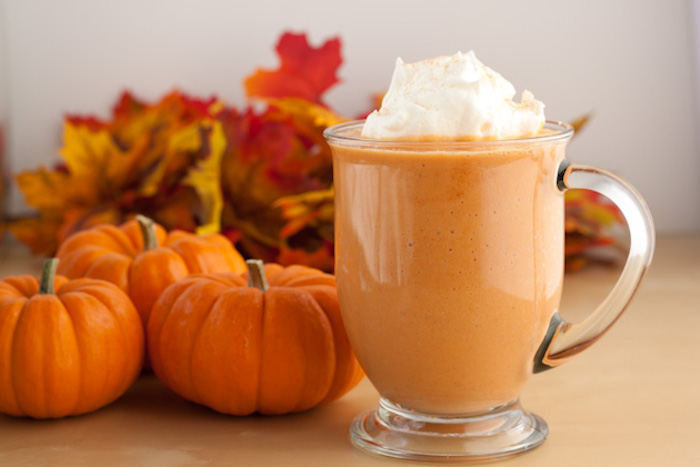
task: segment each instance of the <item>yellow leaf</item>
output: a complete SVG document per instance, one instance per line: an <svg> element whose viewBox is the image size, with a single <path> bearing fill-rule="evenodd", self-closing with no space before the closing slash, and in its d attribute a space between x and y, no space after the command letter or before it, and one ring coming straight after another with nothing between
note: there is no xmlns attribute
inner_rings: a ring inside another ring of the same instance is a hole
<svg viewBox="0 0 700 467"><path fill-rule="evenodd" d="M142 183L139 190L140 195L146 197L156 196L161 188L164 179L170 174L175 173L191 164L192 156L203 149L201 129L208 125L205 120L191 124L175 130L171 129L165 138L161 136L156 147L158 148L158 155L155 159L156 163L151 172Z"/></svg>
<svg viewBox="0 0 700 467"><path fill-rule="evenodd" d="M23 192L26 203L40 210L50 210L61 209L66 202L71 196L70 190L71 186L68 182L70 176L63 172L51 171L44 167L41 167L33 172L27 171L16 175L16 181L20 189Z"/></svg>
<svg viewBox="0 0 700 467"><path fill-rule="evenodd" d="M60 152L66 164L71 178L81 182L74 188L81 189L81 198L86 201L99 199L100 194L115 194L132 173L137 163L140 150L122 151L115 143L107 129L93 130L85 126L74 125L71 121L66 121L64 128L64 145Z"/></svg>
<svg viewBox="0 0 700 467"><path fill-rule="evenodd" d="M221 171L221 162L226 146L226 140L220 122L214 122L208 136L208 145L210 149L210 153L206 159L199 161L195 167L191 168L182 183L195 189L200 199L204 216L202 225L197 228L197 233L201 235L220 232L223 199L220 185ZM191 144L192 140L186 140Z"/></svg>
<svg viewBox="0 0 700 467"><path fill-rule="evenodd" d="M327 108L301 98L281 98L279 99L268 99L267 101L272 107L276 108L290 116L298 122L303 122L316 128L322 130L328 127L349 120L333 112Z"/></svg>
<svg viewBox="0 0 700 467"><path fill-rule="evenodd" d="M590 113L582 116L570 123L572 126L574 130L574 134L578 134L577 133L586 126L591 117Z"/></svg>
<svg viewBox="0 0 700 467"><path fill-rule="evenodd" d="M334 197L334 190L331 186L329 189L307 192L296 195L288 196L276 200L273 206L282 209L282 216L287 222L281 232L281 237L288 237L299 231L306 226L312 226L317 227L322 224L333 224L334 209L333 205Z"/></svg>

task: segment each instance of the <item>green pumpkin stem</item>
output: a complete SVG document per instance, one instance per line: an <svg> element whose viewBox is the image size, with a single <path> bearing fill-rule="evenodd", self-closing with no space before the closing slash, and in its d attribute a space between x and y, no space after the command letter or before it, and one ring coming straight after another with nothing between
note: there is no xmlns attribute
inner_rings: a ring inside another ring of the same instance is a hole
<svg viewBox="0 0 700 467"><path fill-rule="evenodd" d="M141 229L143 237L143 243L144 247L143 250L145 251L157 248L159 246L156 234L155 224L154 221L147 217L142 215L137 215L136 219Z"/></svg>
<svg viewBox="0 0 700 467"><path fill-rule="evenodd" d="M262 260L256 259L250 259L245 261L248 268L249 275L249 279L248 286L257 288L264 293L269 289L269 285L266 276Z"/></svg>
<svg viewBox="0 0 700 467"><path fill-rule="evenodd" d="M54 294L54 283L56 274L56 270L59 262L59 258L51 258L46 260L43 265L42 273L40 279L39 289L38 294Z"/></svg>

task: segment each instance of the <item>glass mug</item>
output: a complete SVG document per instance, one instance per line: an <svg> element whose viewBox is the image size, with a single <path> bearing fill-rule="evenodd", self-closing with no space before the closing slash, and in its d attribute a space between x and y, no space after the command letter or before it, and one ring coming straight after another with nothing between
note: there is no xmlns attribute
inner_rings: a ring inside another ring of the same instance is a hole
<svg viewBox="0 0 700 467"><path fill-rule="evenodd" d="M359 138L363 120L331 126L324 133L334 156L336 274L340 307L347 333L358 359L380 396L379 407L356 418L350 429L352 443L362 449L387 456L426 461L480 461L513 455L536 447L545 440L548 429L543 419L522 409L517 398L532 374L560 365L592 344L613 324L629 303L650 263L654 246L654 226L646 204L633 187L607 171L567 163L564 152L574 130L567 124L548 122L539 136L526 139L452 142L444 141L378 141ZM605 301L584 321L574 325L563 320L558 312L563 280L564 248L564 190L579 187L603 194L620 208L629 226L631 239L629 256L619 280Z"/></svg>

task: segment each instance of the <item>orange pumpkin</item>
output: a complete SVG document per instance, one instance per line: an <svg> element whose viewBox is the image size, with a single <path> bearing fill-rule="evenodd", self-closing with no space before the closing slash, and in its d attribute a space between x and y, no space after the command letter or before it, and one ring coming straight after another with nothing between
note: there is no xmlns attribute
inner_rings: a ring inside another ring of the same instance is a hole
<svg viewBox="0 0 700 467"><path fill-rule="evenodd" d="M241 272L245 270L244 260L227 239L220 235L199 236L178 230L168 233L163 228L144 216L139 216L120 226L102 225L76 233L64 241L56 254L61 261L58 272L70 278L87 277L105 280L115 284L131 297L145 327L154 303L167 286L193 273L230 272Z"/></svg>
<svg viewBox="0 0 700 467"><path fill-rule="evenodd" d="M306 410L319 404L337 399L356 385L364 375L350 347L340 315L334 276L303 266L284 267L269 263L263 268L260 260L248 260L250 274L211 274L193 275L168 287L155 305L148 324L147 337L153 371L168 386L182 397L227 414L246 415L255 412L266 414L281 414Z"/></svg>
<svg viewBox="0 0 700 467"><path fill-rule="evenodd" d="M46 261L40 283L31 276L10 277L0 281L0 412L16 416L27 416L37 418L54 418L91 412L113 401L124 393L141 371L144 354L143 328L138 315L129 297L111 283L90 279L68 280L64 277L55 277L56 259Z"/></svg>

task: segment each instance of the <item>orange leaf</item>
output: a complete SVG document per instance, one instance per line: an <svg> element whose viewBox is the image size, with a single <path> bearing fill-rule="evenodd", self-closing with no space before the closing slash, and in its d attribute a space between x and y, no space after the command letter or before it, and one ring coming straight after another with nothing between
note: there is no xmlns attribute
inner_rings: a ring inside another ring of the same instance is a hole
<svg viewBox="0 0 700 467"><path fill-rule="evenodd" d="M591 114L586 114L582 116L571 122L571 124L573 128L576 135L586 126L589 121L591 117Z"/></svg>
<svg viewBox="0 0 700 467"><path fill-rule="evenodd" d="M280 253L276 261L283 265L303 264L312 267L328 272L332 272L334 265L333 248L332 244L328 243L312 252L308 252L302 249L297 249L283 248Z"/></svg>
<svg viewBox="0 0 700 467"><path fill-rule="evenodd" d="M275 98L296 97L320 104L323 93L338 81L336 74L338 68L342 62L340 54L340 40L336 38L328 40L319 48L310 47L305 34L284 33L277 45L276 50L280 60L280 67L275 70L258 69L254 74L246 78L245 83L246 92L249 97Z"/></svg>
<svg viewBox="0 0 700 467"><path fill-rule="evenodd" d="M93 203L101 196L113 196L128 179L138 164L141 151L134 151L122 150L115 142L108 130L102 129L94 131L86 126L77 126L68 120L64 126L64 147L59 151L64 160L71 180L81 180L81 198L86 203Z"/></svg>
<svg viewBox="0 0 700 467"><path fill-rule="evenodd" d="M340 123L349 119L343 117L324 107L304 99L292 97L273 99L267 100L270 106L278 110L291 119L296 123L300 123L309 126L319 134L322 134L327 127Z"/></svg>
<svg viewBox="0 0 700 467"><path fill-rule="evenodd" d="M43 217L45 218L32 218L20 219L9 223L8 228L15 238L29 247L32 253L36 255L41 254L49 255L54 253L58 246L57 234L61 224L61 218L51 218Z"/></svg>
<svg viewBox="0 0 700 467"><path fill-rule="evenodd" d="M67 116L64 125L64 144L60 151L63 163L53 169L42 168L17 175L17 182L28 203L39 211L38 218L25 219L12 227L18 238L29 245L36 252L50 253L61 238L96 222L120 223L126 218L138 213L146 214L170 229L177 227L193 231L202 222L208 230L218 230L222 202L219 187L218 167L225 143L216 118L224 105L214 98L207 100L192 99L175 90L154 104L140 102L128 93L122 94L110 121L102 121L93 117Z"/></svg>
<svg viewBox="0 0 700 467"><path fill-rule="evenodd" d="M278 199L274 204L274 206L281 208L283 217L287 222L280 233L283 238L287 238L292 236L308 226L318 230L322 237L324 237L323 233L330 231L329 240L332 240L332 236L334 217L334 191L331 186L331 189L307 192Z"/></svg>
<svg viewBox="0 0 700 467"><path fill-rule="evenodd" d="M15 176L16 181L20 189L23 193L27 204L40 210L53 210L60 209L72 196L70 183L68 183L69 175L62 171L54 171L50 170L45 167L40 167L34 172L27 171L20 173Z"/></svg>

